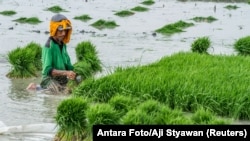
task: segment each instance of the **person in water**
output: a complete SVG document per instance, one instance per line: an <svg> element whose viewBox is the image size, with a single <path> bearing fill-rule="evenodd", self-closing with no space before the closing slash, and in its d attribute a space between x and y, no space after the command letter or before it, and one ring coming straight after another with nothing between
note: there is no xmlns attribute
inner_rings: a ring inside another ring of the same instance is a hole
<svg viewBox="0 0 250 141"><path fill-rule="evenodd" d="M70 37L72 32L72 26L70 20L67 19L64 15L60 14L55 14L57 15L52 16L50 23L50 36L47 41L45 45L42 48L42 80L40 84L41 85L34 84L36 83L30 83L26 89L29 90L39 90L40 88L50 90L48 91L55 92L60 92L65 90L66 88L66 84L68 83L68 79L73 80L75 80L76 74L73 70L74 68L71 62L70 56L69 55L67 51L67 46L66 44L70 41Z"/></svg>

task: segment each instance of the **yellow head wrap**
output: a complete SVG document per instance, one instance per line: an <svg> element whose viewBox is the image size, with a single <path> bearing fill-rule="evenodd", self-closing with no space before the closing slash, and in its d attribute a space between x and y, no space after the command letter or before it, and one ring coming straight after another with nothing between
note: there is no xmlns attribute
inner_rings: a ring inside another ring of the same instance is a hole
<svg viewBox="0 0 250 141"><path fill-rule="evenodd" d="M67 20L65 16L61 15L59 16L62 16L66 19L63 19L59 21L53 21L53 17L52 20L50 22L50 36L55 36L56 32L60 26L62 29L62 30L66 30L66 29L68 30L67 34L64 39L63 41L65 44L69 42L70 41L70 37L72 32L72 28L71 23L68 19Z"/></svg>

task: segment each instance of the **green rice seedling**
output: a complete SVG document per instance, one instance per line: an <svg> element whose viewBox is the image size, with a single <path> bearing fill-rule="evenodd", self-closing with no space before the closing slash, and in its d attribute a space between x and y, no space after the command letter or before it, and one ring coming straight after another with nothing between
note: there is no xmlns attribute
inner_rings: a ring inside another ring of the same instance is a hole
<svg viewBox="0 0 250 141"><path fill-rule="evenodd" d="M234 48L239 55L250 55L250 36L246 36L246 37L239 38L239 39L235 41L234 46Z"/></svg>
<svg viewBox="0 0 250 141"><path fill-rule="evenodd" d="M232 116L236 119L239 119L246 120L250 119L250 114L249 116L250 110L248 107L250 106L250 95L247 93L241 94L241 97L238 98L235 102L235 106L232 108L233 110L234 111Z"/></svg>
<svg viewBox="0 0 250 141"><path fill-rule="evenodd" d="M150 9L145 7L139 6L137 6L131 9L133 11L140 12L144 12L149 10Z"/></svg>
<svg viewBox="0 0 250 141"><path fill-rule="evenodd" d="M235 55L230 56L226 55L211 55L188 52L181 52L172 55L164 57L160 60L148 65L140 66L136 66L120 69L114 73L101 78L85 81L85 83L81 83L75 90L73 94L76 95L83 95L90 98L96 102L108 102L112 97L118 93L127 96L132 96L138 98L143 101L150 99L156 100L167 105L172 109L177 108L184 110L186 112L195 112L199 106L203 106L208 109L212 109L218 116L227 117L249 118L250 112L243 107L247 107L247 97L243 95L248 94L249 88L248 82L250 78L248 68L250 68L250 57ZM242 99L240 102L241 97L246 99L246 102Z"/></svg>
<svg viewBox="0 0 250 141"><path fill-rule="evenodd" d="M184 30L182 29L195 25L192 23L188 23L181 20L175 23L166 25L163 27L156 30L154 31L156 32L168 35L174 34L175 33L184 32Z"/></svg>
<svg viewBox="0 0 250 141"><path fill-rule="evenodd" d="M33 51L29 49L25 49L20 47L17 47L17 48L13 50L8 53L8 60L9 62L12 66L10 71L7 75L7 77L14 78L28 78L36 75L36 69L33 63L34 63L35 58L34 53Z"/></svg>
<svg viewBox="0 0 250 141"><path fill-rule="evenodd" d="M162 125L169 124L189 124L193 122L188 118L187 117L186 118L180 110L172 110L168 107L154 100L147 100L134 109L129 110L121 119L122 124L147 124L145 125L152 124L158 124Z"/></svg>
<svg viewBox="0 0 250 141"><path fill-rule="evenodd" d="M117 12L113 15L116 15L122 17L126 17L136 14L133 12L128 10L124 10L122 11Z"/></svg>
<svg viewBox="0 0 250 141"><path fill-rule="evenodd" d="M133 110L129 110L121 119L121 123L127 125L143 125L141 124L147 125L154 124L154 118L146 113L147 112L137 109L131 109Z"/></svg>
<svg viewBox="0 0 250 141"><path fill-rule="evenodd" d="M55 116L56 123L58 127L58 130L56 136L62 140L72 140L81 141L85 138L87 134L86 129L87 131L87 123L86 116L86 112L89 106L88 100L80 97L71 97L73 98L63 100L59 105L57 108L57 112Z"/></svg>
<svg viewBox="0 0 250 141"><path fill-rule="evenodd" d="M196 124L207 124L211 122L209 121L212 121L214 117L214 116L212 112L208 110L203 108L202 106L201 108L197 109L197 111L193 114L191 118L194 122Z"/></svg>
<svg viewBox="0 0 250 141"><path fill-rule="evenodd" d="M68 11L64 9L57 5L53 6L52 6L44 10L49 11L50 11L54 13L67 12L68 12Z"/></svg>
<svg viewBox="0 0 250 141"><path fill-rule="evenodd" d="M101 19L91 24L91 26L95 27L96 28L101 30L102 29L107 28L111 29L117 27L118 26L120 25L118 25L113 21L106 21Z"/></svg>
<svg viewBox="0 0 250 141"><path fill-rule="evenodd" d="M206 109L203 107L199 107L195 113L191 116L192 121L193 119L194 124L230 124L231 122L231 121L227 119L223 119L219 117L216 116L215 113L214 113L210 110Z"/></svg>
<svg viewBox="0 0 250 141"><path fill-rule="evenodd" d="M42 63L41 59L42 49L40 44L33 42L31 42L25 46L25 48L29 48L30 50L34 52L34 57L35 55L34 59L35 58L33 63L35 67L36 67L38 71L42 70Z"/></svg>
<svg viewBox="0 0 250 141"><path fill-rule="evenodd" d="M191 49L193 53L194 52L208 54L208 48L210 48L211 44L211 39L210 41L209 37L200 37L194 41L191 45Z"/></svg>
<svg viewBox="0 0 250 141"><path fill-rule="evenodd" d="M118 112L120 117L121 117L126 114L129 110L135 108L133 107L137 106L138 102L137 104L137 99L129 96L125 96L120 94L118 94L114 96L107 102L112 106L113 106L116 111Z"/></svg>
<svg viewBox="0 0 250 141"><path fill-rule="evenodd" d="M6 16L11 16L16 14L16 12L12 10L8 10L4 11L1 11L0 14Z"/></svg>
<svg viewBox="0 0 250 141"><path fill-rule="evenodd" d="M102 70L101 62L98 56L98 53L96 49L96 46L94 45L89 41L85 41L78 43L76 49L75 47L77 61L79 62L82 61L86 62L86 63L91 65L92 72L95 73L99 71L103 71Z"/></svg>
<svg viewBox="0 0 250 141"><path fill-rule="evenodd" d="M84 14L84 15L79 16L75 16L74 19L79 20L84 22L88 21L92 19L89 15Z"/></svg>
<svg viewBox="0 0 250 141"><path fill-rule="evenodd" d="M77 76L81 76L81 79L84 80L88 78L93 76L93 72L94 73L92 69L91 64L85 61L80 61L74 64L74 72L76 72Z"/></svg>
<svg viewBox="0 0 250 141"><path fill-rule="evenodd" d="M206 22L210 23L216 21L217 19L211 16L207 16L209 17L195 17L191 19L197 22Z"/></svg>
<svg viewBox="0 0 250 141"><path fill-rule="evenodd" d="M229 10L234 10L240 8L236 5L226 5L228 6L223 7Z"/></svg>
<svg viewBox="0 0 250 141"><path fill-rule="evenodd" d="M141 4L146 5L153 5L155 2L152 0L146 0L142 2L141 3Z"/></svg>
<svg viewBox="0 0 250 141"><path fill-rule="evenodd" d="M119 115L115 109L109 104L105 103L95 103L88 108L86 112L86 116L88 121L87 126L88 126L87 130L88 136L92 136L92 129L93 125L110 125L119 124L119 119L120 119Z"/></svg>
<svg viewBox="0 0 250 141"><path fill-rule="evenodd" d="M75 88L82 82L86 80L88 78L92 77L94 72L93 71L91 67L91 64L84 61L78 61L80 62L76 62L73 66L74 66L74 71L77 75L75 80L69 80L67 84L68 89L69 87L69 89L71 93L74 89Z"/></svg>
<svg viewBox="0 0 250 141"><path fill-rule="evenodd" d="M13 20L14 21L21 23L35 24L41 23L43 21L40 21L37 17L25 18L27 17L23 17Z"/></svg>

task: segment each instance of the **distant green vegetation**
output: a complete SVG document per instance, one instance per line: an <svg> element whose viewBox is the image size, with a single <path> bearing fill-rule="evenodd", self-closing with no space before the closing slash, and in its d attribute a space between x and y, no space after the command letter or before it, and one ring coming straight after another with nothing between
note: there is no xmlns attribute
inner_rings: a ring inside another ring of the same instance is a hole
<svg viewBox="0 0 250 141"><path fill-rule="evenodd" d="M46 9L46 10L50 11L54 13L65 12L66 12L68 11L64 9L59 6L55 5L57 6L53 6Z"/></svg>
<svg viewBox="0 0 250 141"><path fill-rule="evenodd" d="M150 9L145 7L139 6L133 8L130 10L140 12L148 11Z"/></svg>
<svg viewBox="0 0 250 141"><path fill-rule="evenodd" d="M184 32L183 29L194 25L193 23L188 23L181 20L177 22L172 24L165 25L165 26L161 28L156 30L156 32L169 35L172 34L180 32Z"/></svg>
<svg viewBox="0 0 250 141"><path fill-rule="evenodd" d="M140 4L147 5L153 5L155 2L152 0L147 0L145 1L144 1Z"/></svg>
<svg viewBox="0 0 250 141"><path fill-rule="evenodd" d="M35 24L41 23L43 21L40 21L37 17L25 18L27 17L23 17L13 20L14 21L21 23Z"/></svg>
<svg viewBox="0 0 250 141"><path fill-rule="evenodd" d="M113 21L106 21L101 19L97 21L90 25L98 29L110 28L114 28L118 26L120 25L118 25Z"/></svg>
<svg viewBox="0 0 250 141"><path fill-rule="evenodd" d="M84 14L84 15L79 16L75 16L74 19L79 20L84 22L88 21L92 19L89 15Z"/></svg>
<svg viewBox="0 0 250 141"><path fill-rule="evenodd" d="M225 8L230 10L234 10L240 7L236 6L238 5L228 5L223 8Z"/></svg>
<svg viewBox="0 0 250 141"><path fill-rule="evenodd" d="M124 10L122 11L117 12L114 14L121 17L125 17L130 16L135 14L135 13L128 10Z"/></svg>
<svg viewBox="0 0 250 141"><path fill-rule="evenodd" d="M210 23L217 20L217 19L211 16L207 16L209 17L195 17L191 19L197 22L206 22Z"/></svg>
<svg viewBox="0 0 250 141"><path fill-rule="evenodd" d="M16 14L16 12L11 10L7 10L5 11L1 11L0 14L7 16L11 16Z"/></svg>

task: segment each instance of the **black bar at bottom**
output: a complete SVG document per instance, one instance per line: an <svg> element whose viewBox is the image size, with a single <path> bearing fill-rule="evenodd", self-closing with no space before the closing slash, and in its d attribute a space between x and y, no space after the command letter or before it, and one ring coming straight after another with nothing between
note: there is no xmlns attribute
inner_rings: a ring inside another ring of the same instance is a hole
<svg viewBox="0 0 250 141"><path fill-rule="evenodd" d="M137 141L142 139L146 139L151 141L170 140L187 140L191 139L206 140L231 139L239 141L244 140L250 140L249 133L250 135L250 125L93 125L93 141L101 141L108 140L108 141L125 139L131 141Z"/></svg>

